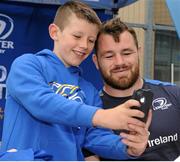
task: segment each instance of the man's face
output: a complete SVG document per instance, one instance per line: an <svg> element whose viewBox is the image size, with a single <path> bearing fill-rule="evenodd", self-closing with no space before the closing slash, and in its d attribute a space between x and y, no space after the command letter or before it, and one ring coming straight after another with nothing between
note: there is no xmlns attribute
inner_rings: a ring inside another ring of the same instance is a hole
<svg viewBox="0 0 180 162"><path fill-rule="evenodd" d="M77 18L75 15L71 15L71 17L69 19L67 24L63 30L58 29L57 36L57 40L55 40L55 44L54 51L63 62L66 66L79 66L79 65L83 60L87 58L87 57L91 52L94 47L94 44L97 36L98 30L98 29L97 25L89 23L86 21L82 19Z"/></svg>
<svg viewBox="0 0 180 162"><path fill-rule="evenodd" d="M112 36L107 34L103 34L99 36L98 43L98 50L97 57L95 56L94 60L96 60L96 65L99 69L101 73L105 83L106 84L116 89L124 90L129 88L133 86L133 85L137 80L139 76L139 51L136 46L134 40L132 36L129 32L125 31L120 36L119 42L115 42Z"/></svg>

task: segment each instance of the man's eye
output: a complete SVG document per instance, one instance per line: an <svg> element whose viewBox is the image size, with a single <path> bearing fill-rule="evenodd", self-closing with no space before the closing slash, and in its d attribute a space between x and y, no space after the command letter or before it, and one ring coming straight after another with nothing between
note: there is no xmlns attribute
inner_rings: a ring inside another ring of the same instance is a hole
<svg viewBox="0 0 180 162"><path fill-rule="evenodd" d="M130 55L136 52L132 51L130 52L124 52L121 54L126 55Z"/></svg>
<svg viewBox="0 0 180 162"><path fill-rule="evenodd" d="M123 55L130 55L132 53L128 52L127 53L123 53Z"/></svg>
<svg viewBox="0 0 180 162"><path fill-rule="evenodd" d="M130 55L134 53L135 52L124 52L123 55Z"/></svg>
<svg viewBox="0 0 180 162"><path fill-rule="evenodd" d="M112 55L109 55L105 56L105 58L112 58L114 56Z"/></svg>

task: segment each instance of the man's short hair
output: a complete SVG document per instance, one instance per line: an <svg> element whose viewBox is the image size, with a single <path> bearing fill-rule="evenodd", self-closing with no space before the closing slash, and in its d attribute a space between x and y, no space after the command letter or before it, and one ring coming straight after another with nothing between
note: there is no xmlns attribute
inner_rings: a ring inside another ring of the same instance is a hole
<svg viewBox="0 0 180 162"><path fill-rule="evenodd" d="M126 31L130 33L133 37L136 47L138 48L138 42L136 34L134 29L130 27L129 27L124 23L120 20L120 17L116 17L103 23L101 27L98 35L97 38L95 45L95 49L97 54L98 48L98 39L101 34L107 34L112 36L115 42L119 42L120 41L119 38L120 34L121 34Z"/></svg>

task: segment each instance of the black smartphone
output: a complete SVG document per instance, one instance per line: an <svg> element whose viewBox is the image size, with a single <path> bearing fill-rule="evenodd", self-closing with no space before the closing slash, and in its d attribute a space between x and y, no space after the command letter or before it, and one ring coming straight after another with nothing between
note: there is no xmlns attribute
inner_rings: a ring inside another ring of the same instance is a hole
<svg viewBox="0 0 180 162"><path fill-rule="evenodd" d="M140 102L141 106L139 107L131 107L134 109L139 109L143 112L144 112L145 115L144 118L137 118L140 120L144 122L148 121L147 120L147 118L149 110L152 106L153 96L153 92L149 89L140 89L136 91L135 90L132 96L132 99L134 99Z"/></svg>

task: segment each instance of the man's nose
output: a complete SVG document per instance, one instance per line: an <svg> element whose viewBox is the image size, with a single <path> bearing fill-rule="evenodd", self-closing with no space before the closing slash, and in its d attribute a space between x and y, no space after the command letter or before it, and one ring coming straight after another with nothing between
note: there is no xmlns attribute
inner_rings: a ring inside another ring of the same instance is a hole
<svg viewBox="0 0 180 162"><path fill-rule="evenodd" d="M120 64L124 63L124 60L121 54L116 54L115 57L115 62L116 64Z"/></svg>

